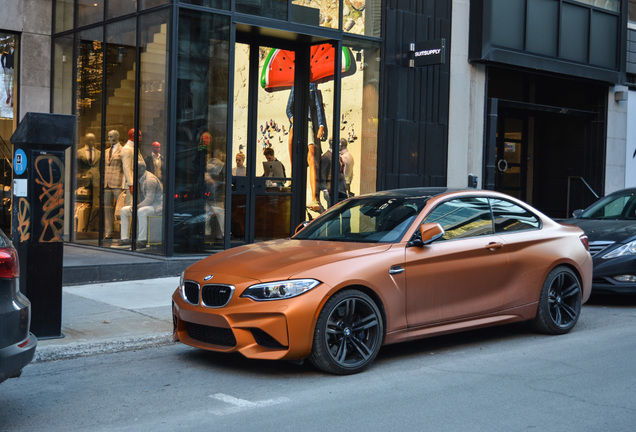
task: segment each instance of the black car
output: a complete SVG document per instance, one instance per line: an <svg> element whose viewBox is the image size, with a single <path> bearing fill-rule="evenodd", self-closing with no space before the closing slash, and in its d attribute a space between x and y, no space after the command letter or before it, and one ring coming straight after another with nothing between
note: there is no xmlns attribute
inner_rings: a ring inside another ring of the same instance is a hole
<svg viewBox="0 0 636 432"><path fill-rule="evenodd" d="M38 340L30 331L31 305L28 299L20 292L18 287L19 265L17 253L11 242L0 229L0 383L9 378L20 376L23 368L32 361Z"/></svg>
<svg viewBox="0 0 636 432"><path fill-rule="evenodd" d="M560 222L578 225L587 234L590 244L590 251L593 257L593 274L592 293L636 293L636 188L629 188L614 192L602 198L584 210L578 210L574 212L574 218L564 220Z"/></svg>

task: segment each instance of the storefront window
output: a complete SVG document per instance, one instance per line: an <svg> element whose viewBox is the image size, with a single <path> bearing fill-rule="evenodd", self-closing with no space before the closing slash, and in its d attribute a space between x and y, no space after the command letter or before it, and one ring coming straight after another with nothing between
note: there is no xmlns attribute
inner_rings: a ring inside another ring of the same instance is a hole
<svg viewBox="0 0 636 432"><path fill-rule="evenodd" d="M225 211L227 128L229 88L230 19L225 17L183 10L180 17L177 53L178 69L177 82L176 155L174 222L174 243L175 253L192 253L223 248L225 236Z"/></svg>
<svg viewBox="0 0 636 432"><path fill-rule="evenodd" d="M344 0L343 11L343 30L350 33L375 37L379 38L381 35L381 0Z"/></svg>
<svg viewBox="0 0 636 432"><path fill-rule="evenodd" d="M137 8L137 1L123 0L108 0L106 17L107 19L115 17L122 16L132 13L136 12Z"/></svg>
<svg viewBox="0 0 636 432"><path fill-rule="evenodd" d="M292 0L292 21L297 23L316 26L320 26L337 29L339 28L339 2L335 0L329 1L317 2L309 0Z"/></svg>
<svg viewBox="0 0 636 432"><path fill-rule="evenodd" d="M134 108L136 81L136 31L135 18L122 21L106 26L106 49L107 55L106 74L107 78L106 87L107 96L104 113L105 123L104 133L103 182L103 196L102 231L105 245L110 246L129 241L121 247L130 248L132 232L130 228L131 220L122 221L122 209L127 206L130 211L133 201L131 187L135 185L134 176L135 135L128 133L134 129ZM123 223L128 223L128 228L122 236L122 227ZM132 211L127 215L132 219Z"/></svg>
<svg viewBox="0 0 636 432"><path fill-rule="evenodd" d="M254 15L269 18L283 20L287 20L288 8L288 0L236 0L236 12Z"/></svg>
<svg viewBox="0 0 636 432"><path fill-rule="evenodd" d="M54 43L53 70L53 88L52 107L54 113L63 114L72 114L73 98L72 87L73 81L72 77L73 69L73 40L72 36L61 37L55 38Z"/></svg>
<svg viewBox="0 0 636 432"><path fill-rule="evenodd" d="M199 6L214 8L221 9L226 9L226 10L230 8L230 0L181 0L182 3L187 3Z"/></svg>
<svg viewBox="0 0 636 432"><path fill-rule="evenodd" d="M80 27L96 23L103 21L104 17L104 0L78 0L77 9L78 7L78 20L77 27Z"/></svg>
<svg viewBox="0 0 636 432"><path fill-rule="evenodd" d="M0 186L0 227L7 233L11 233L11 187L12 171L11 162L13 158L13 150L9 140L17 124L16 114L18 97L17 92L18 61L19 45L18 36L7 33L0 33L0 139Z"/></svg>
<svg viewBox="0 0 636 432"><path fill-rule="evenodd" d="M165 199L164 192L168 178L166 170L166 155L170 153L170 143L167 139L169 122L167 106L167 89L166 85L168 74L167 68L169 55L167 40L169 16L169 9L140 17L140 31L141 37L139 119L139 126L144 138L140 144L141 154L144 159L147 174L140 176L139 190L144 193L143 199L138 206L138 216L140 229L138 236L140 243L145 241L147 245L146 252L165 254L163 236ZM146 196L145 192L151 192L149 188L153 175L161 188L154 190L155 197Z"/></svg>
<svg viewBox="0 0 636 432"><path fill-rule="evenodd" d="M346 194L352 196L376 191L377 177L377 163L379 89L380 47L376 44L363 44L347 43L347 48L351 51L354 61L351 66L356 69L354 73L348 72L343 73L342 86L340 130L340 149L341 177L344 182Z"/></svg>
<svg viewBox="0 0 636 432"><path fill-rule="evenodd" d="M74 216L75 240L97 240L96 232L98 228L99 208L101 142L101 126L98 120L102 110L104 53L102 39L102 29L98 28L78 33L76 50L78 54L77 63L76 111L78 118L78 133L76 157L76 195Z"/></svg>
<svg viewBox="0 0 636 432"><path fill-rule="evenodd" d="M577 2L582 3L593 6L603 9L609 10L615 12L619 12L620 0L576 0Z"/></svg>
<svg viewBox="0 0 636 432"><path fill-rule="evenodd" d="M140 0L140 10L148 9L154 7L162 5L169 3L170 0Z"/></svg>
<svg viewBox="0 0 636 432"><path fill-rule="evenodd" d="M57 33L73 29L74 9L74 0L56 0L55 5L54 31Z"/></svg>

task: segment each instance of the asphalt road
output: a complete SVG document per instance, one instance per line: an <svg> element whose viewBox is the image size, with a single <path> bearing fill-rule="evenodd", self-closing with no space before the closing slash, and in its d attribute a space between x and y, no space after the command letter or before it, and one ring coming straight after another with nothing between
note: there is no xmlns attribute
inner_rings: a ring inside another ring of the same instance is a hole
<svg viewBox="0 0 636 432"><path fill-rule="evenodd" d="M215 431L559 431L633 431L636 426L636 301L632 299L602 300L586 306L575 330L564 336L539 336L521 324L445 336L383 348L371 369L359 375L341 377L322 374L309 365L248 360L236 355L221 355L197 350L180 344L135 351L29 365L21 377L0 384L0 431L176 431L204 430Z"/></svg>

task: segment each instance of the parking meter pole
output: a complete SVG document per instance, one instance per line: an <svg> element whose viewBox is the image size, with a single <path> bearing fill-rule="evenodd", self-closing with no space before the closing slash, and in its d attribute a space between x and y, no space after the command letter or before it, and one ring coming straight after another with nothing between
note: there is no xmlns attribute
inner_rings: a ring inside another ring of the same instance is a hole
<svg viewBox="0 0 636 432"><path fill-rule="evenodd" d="M64 337L61 332L64 214L65 181L65 150L74 143L76 116L29 112L24 116L10 140L14 146L13 169L12 240L18 252L20 264L20 290L31 300L31 331L40 339Z"/></svg>

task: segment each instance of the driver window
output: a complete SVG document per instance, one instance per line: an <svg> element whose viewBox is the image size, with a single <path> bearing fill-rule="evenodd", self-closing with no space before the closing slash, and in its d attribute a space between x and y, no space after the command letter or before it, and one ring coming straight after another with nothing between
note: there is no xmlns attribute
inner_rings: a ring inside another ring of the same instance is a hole
<svg viewBox="0 0 636 432"><path fill-rule="evenodd" d="M494 234L493 225L488 198L482 198L474 197L451 200L443 203L436 207L427 217L424 222L429 223L439 223L445 231L444 235L437 241L460 239Z"/></svg>

